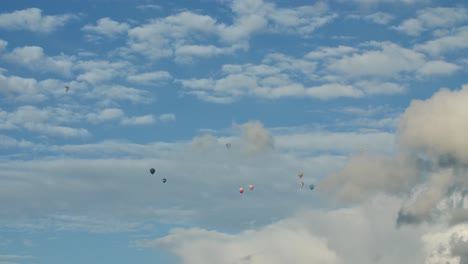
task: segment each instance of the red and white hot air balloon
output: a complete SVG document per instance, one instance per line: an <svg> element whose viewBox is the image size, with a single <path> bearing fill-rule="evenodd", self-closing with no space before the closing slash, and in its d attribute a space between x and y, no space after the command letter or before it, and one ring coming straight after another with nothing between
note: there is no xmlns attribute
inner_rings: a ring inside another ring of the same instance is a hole
<svg viewBox="0 0 468 264"><path fill-rule="evenodd" d="M254 189L254 185L250 184L248 188L249 188L250 192L251 191Z"/></svg>
<svg viewBox="0 0 468 264"><path fill-rule="evenodd" d="M242 194L244 192L244 188L240 187L239 192Z"/></svg>

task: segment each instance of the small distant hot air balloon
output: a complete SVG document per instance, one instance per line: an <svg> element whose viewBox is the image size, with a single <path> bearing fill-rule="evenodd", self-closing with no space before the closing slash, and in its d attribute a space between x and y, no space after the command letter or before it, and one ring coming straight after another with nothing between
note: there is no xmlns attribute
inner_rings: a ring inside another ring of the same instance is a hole
<svg viewBox="0 0 468 264"><path fill-rule="evenodd" d="M69 86L64 86L65 91L68 92L69 88Z"/></svg>
<svg viewBox="0 0 468 264"><path fill-rule="evenodd" d="M239 192L242 194L244 191L245 190L241 187L240 186Z"/></svg>
<svg viewBox="0 0 468 264"><path fill-rule="evenodd" d="M303 173L298 173L298 177L301 178L303 177Z"/></svg>
<svg viewBox="0 0 468 264"><path fill-rule="evenodd" d="M155 173L155 169L153 168L151 168L150 171L151 174L154 174Z"/></svg>
<svg viewBox="0 0 468 264"><path fill-rule="evenodd" d="M254 185L250 184L248 188L249 188L250 192L251 191L254 189Z"/></svg>
<svg viewBox="0 0 468 264"><path fill-rule="evenodd" d="M316 187L312 184L310 186L311 191L312 190Z"/></svg>
<svg viewBox="0 0 468 264"><path fill-rule="evenodd" d="M226 148L230 149L231 145L232 144L228 143L226 144Z"/></svg>
<svg viewBox="0 0 468 264"><path fill-rule="evenodd" d="M167 179L165 178L163 178L162 181L164 183L166 183Z"/></svg>
<svg viewBox="0 0 468 264"><path fill-rule="evenodd" d="M304 182L301 181L300 183L300 187L303 187L304 186Z"/></svg>

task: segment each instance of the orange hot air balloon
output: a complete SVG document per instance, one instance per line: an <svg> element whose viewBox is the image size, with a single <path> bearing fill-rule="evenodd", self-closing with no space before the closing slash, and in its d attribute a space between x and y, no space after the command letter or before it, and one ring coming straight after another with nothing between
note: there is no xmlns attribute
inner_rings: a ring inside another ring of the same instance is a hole
<svg viewBox="0 0 468 264"><path fill-rule="evenodd" d="M244 191L245 190L241 187L239 190L240 193L242 194Z"/></svg>

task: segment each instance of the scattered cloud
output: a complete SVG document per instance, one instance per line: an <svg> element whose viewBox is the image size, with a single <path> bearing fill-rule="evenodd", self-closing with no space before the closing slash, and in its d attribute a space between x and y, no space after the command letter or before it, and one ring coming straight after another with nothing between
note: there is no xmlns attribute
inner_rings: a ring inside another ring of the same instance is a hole
<svg viewBox="0 0 468 264"><path fill-rule="evenodd" d="M0 13L0 28L6 30L12 31L13 30L26 30L34 32L43 33L49 33L54 31L63 26L68 22L73 19L78 18L74 15L69 14L61 15L45 15L47 16L42 15L42 10L37 8L27 8L29 9L19 10L9 13Z"/></svg>
<svg viewBox="0 0 468 264"><path fill-rule="evenodd" d="M43 73L44 72L50 72L59 74L67 77L71 76L74 59L73 57L62 55L51 57L47 56L44 52L43 47L33 46L26 46L22 47L15 48L9 53L3 55L3 58L8 61L22 66L31 70Z"/></svg>
<svg viewBox="0 0 468 264"><path fill-rule="evenodd" d="M104 36L110 38L112 38L124 33L126 33L129 29L130 28L129 24L123 22L123 23L118 22L108 17L105 17L98 20L95 25L88 24L82 27L82 30L91 34L95 34Z"/></svg>
<svg viewBox="0 0 468 264"><path fill-rule="evenodd" d="M437 28L448 28L453 27L468 21L468 9L462 7L458 8L438 7L436 8L426 8L417 12L416 18L408 19L404 21L398 26L393 27L394 29L402 32L409 35L414 36L418 36L423 32Z"/></svg>

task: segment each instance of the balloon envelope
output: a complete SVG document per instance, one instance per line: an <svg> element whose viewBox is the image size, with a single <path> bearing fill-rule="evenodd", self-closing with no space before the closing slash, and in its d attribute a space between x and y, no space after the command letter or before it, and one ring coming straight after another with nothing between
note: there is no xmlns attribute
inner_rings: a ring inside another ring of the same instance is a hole
<svg viewBox="0 0 468 264"><path fill-rule="evenodd" d="M244 191L245 190L241 187L239 190L240 193L242 194Z"/></svg>
<svg viewBox="0 0 468 264"><path fill-rule="evenodd" d="M304 186L304 182L301 181L300 183L300 187L303 187Z"/></svg>
<svg viewBox="0 0 468 264"><path fill-rule="evenodd" d="M316 187L312 184L310 186L311 191L312 190Z"/></svg>
<svg viewBox="0 0 468 264"><path fill-rule="evenodd" d="M166 178L163 178L162 181L164 183L166 183L167 179L166 181Z"/></svg>
<svg viewBox="0 0 468 264"><path fill-rule="evenodd" d="M249 185L249 189L251 192L254 188L254 185Z"/></svg>
<svg viewBox="0 0 468 264"><path fill-rule="evenodd" d="M230 143L227 143L226 146L228 149L232 146L231 145Z"/></svg>
<svg viewBox="0 0 468 264"><path fill-rule="evenodd" d="M298 177L301 178L303 177L303 173L298 173Z"/></svg>
<svg viewBox="0 0 468 264"><path fill-rule="evenodd" d="M154 174L155 173L155 169L153 168L151 168L150 171L151 174Z"/></svg>

